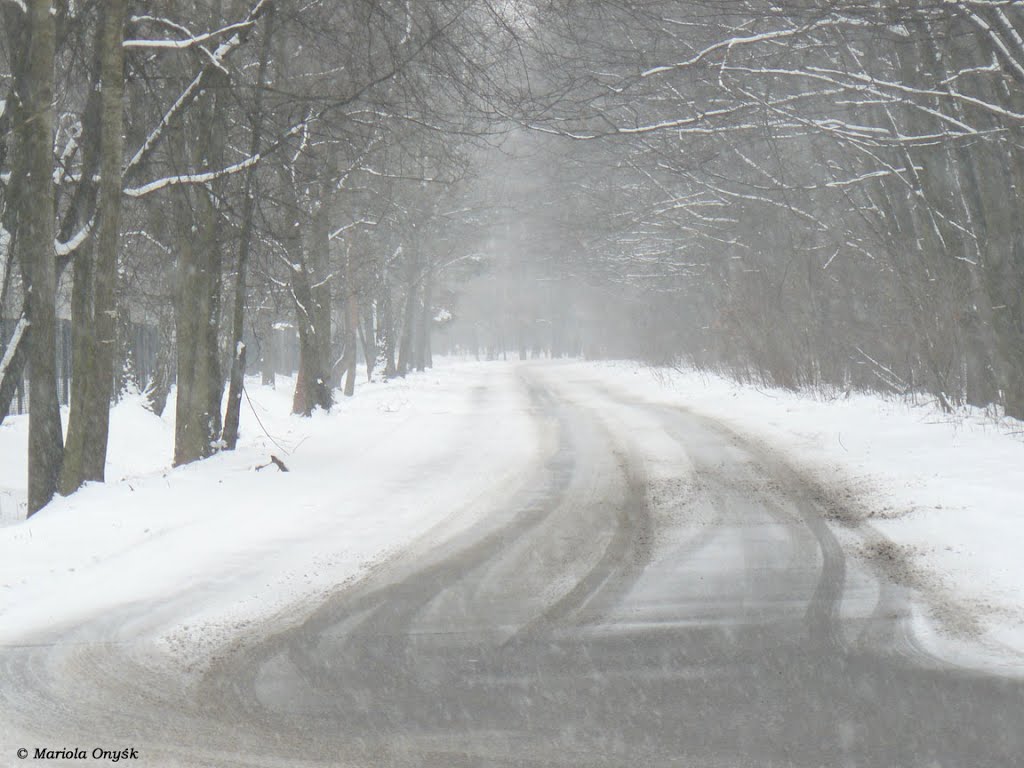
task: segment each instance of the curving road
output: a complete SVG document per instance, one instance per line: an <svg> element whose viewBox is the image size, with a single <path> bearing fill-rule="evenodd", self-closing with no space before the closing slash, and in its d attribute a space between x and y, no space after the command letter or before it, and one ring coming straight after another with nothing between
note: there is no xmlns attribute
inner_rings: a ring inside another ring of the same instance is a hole
<svg viewBox="0 0 1024 768"><path fill-rule="evenodd" d="M194 683L160 660L157 650L124 640L141 606L113 618L57 645L3 650L4 703L18 703L17 734L31 733L40 722L59 722L66 740L94 738L140 746L144 765L278 766L293 765L414 766L674 766L710 767L833 766L1010 767L1024 762L1024 682L952 667L919 651L910 632L905 592L847 559L827 523L819 489L769 450L688 411L627 401L594 380L569 378L559 366L527 365L515 369L546 439L534 465L516 488L471 526L459 520L331 598L305 619L236 646Z"/></svg>

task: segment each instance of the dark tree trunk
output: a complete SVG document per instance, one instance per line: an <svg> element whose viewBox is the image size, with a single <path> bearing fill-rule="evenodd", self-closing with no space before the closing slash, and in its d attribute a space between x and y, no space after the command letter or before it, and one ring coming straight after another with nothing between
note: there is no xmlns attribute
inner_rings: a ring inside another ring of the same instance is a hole
<svg viewBox="0 0 1024 768"><path fill-rule="evenodd" d="M72 268L71 332L72 336L72 382L69 395L69 418L60 483L60 492L65 495L72 493L85 481L85 457L87 436L93 428L95 413L89 408L93 400L88 389L96 384L91 369L95 361L96 344L93 305L93 263L91 249L83 246L73 261Z"/></svg>
<svg viewBox="0 0 1024 768"><path fill-rule="evenodd" d="M420 317L418 339L418 348L416 356L417 370L422 371L432 366L431 341L431 331L433 323L432 305L432 290L433 286L432 271L428 269L423 281L423 302Z"/></svg>
<svg viewBox="0 0 1024 768"><path fill-rule="evenodd" d="M158 416L162 415L166 406L166 402L169 395L174 364L172 357L173 346L166 341L162 341L157 351L155 365L146 393L147 405L148 409Z"/></svg>
<svg viewBox="0 0 1024 768"><path fill-rule="evenodd" d="M309 416L318 407L328 411L333 403L321 357L322 347L316 336L318 331L314 322L316 315L309 278L304 269L293 270L292 279L293 298L296 306L296 318L299 336L299 352L300 358L292 409L293 413Z"/></svg>
<svg viewBox="0 0 1024 768"><path fill-rule="evenodd" d="M332 397L331 392L340 382L340 371L336 370L332 339L332 321L333 281L330 268L330 228L329 221L330 207L330 183L324 183L320 204L314 213L312 231L313 241L310 250L313 283L310 290L313 309L312 314L317 363L327 394L321 401L321 407L330 408Z"/></svg>
<svg viewBox="0 0 1024 768"><path fill-rule="evenodd" d="M359 328L359 336L366 364L367 382L371 381L377 364L380 351L377 345L376 330L374 323L374 302L368 301L363 309L361 321Z"/></svg>
<svg viewBox="0 0 1024 768"><path fill-rule="evenodd" d="M77 397L72 399L72 412L61 482L61 493L73 493L84 481L104 481L109 429L109 412L117 355L117 324L116 291L122 193L124 66L123 42L128 0L110 0L101 6L99 31L97 37L98 66L99 180L97 189L96 232L94 244L95 264L90 264L90 252L82 252L73 261L75 281L73 302L75 351L73 358ZM93 330L91 335L80 326L84 323Z"/></svg>
<svg viewBox="0 0 1024 768"><path fill-rule="evenodd" d="M175 190L176 216L179 229L178 285L176 308L177 388L174 464L179 465L207 457L218 450L221 431L221 404L222 382L218 339L221 313L222 259L218 234L219 216L213 191L198 187L191 196L188 190ZM198 99L198 123L199 139L195 155L218 166L224 157L216 111L215 88ZM177 138L179 153L186 153L183 135L179 132Z"/></svg>
<svg viewBox="0 0 1024 768"><path fill-rule="evenodd" d="M221 385L219 351L217 340L220 294L219 254L213 219L212 205L201 191L197 197L197 236L193 242L189 212L186 205L178 206L183 226L179 242L179 286L176 310L177 388L175 423L175 464L179 465L209 456L216 451L216 442L220 434L220 397Z"/></svg>
<svg viewBox="0 0 1024 768"><path fill-rule="evenodd" d="M18 250L27 291L27 314L32 330L29 340L29 382L28 515L33 514L49 502L56 491L62 462L63 444L57 384L56 355L56 271L54 210L53 161L55 21L50 0L27 0L26 61L23 80L17 85L23 106L16 127L25 170L20 193Z"/></svg>
<svg viewBox="0 0 1024 768"><path fill-rule="evenodd" d="M246 365L246 348L243 340L247 283L247 272L254 226L256 165L252 165L245 173L242 207L242 217L232 316L232 363L222 439L225 449L232 450L236 448L239 432L241 403ZM263 89L272 39L272 28L269 21L261 48L255 93L249 154L253 156L259 151L263 123L262 106Z"/></svg>
<svg viewBox="0 0 1024 768"><path fill-rule="evenodd" d="M95 414L94 429L86 439L85 479L103 481L109 432L109 411L115 370L117 329L116 287L118 276L117 265L120 237L124 109L124 56L122 44L128 5L127 0L108 0L104 3L100 45L101 65L101 147L95 251L96 255L95 293L96 353L93 387L89 387L90 405Z"/></svg>
<svg viewBox="0 0 1024 768"><path fill-rule="evenodd" d="M385 379L394 378L397 374L397 367L395 357L395 339L396 331L391 290L385 278L382 294L379 322L380 331L383 336L384 370Z"/></svg>
<svg viewBox="0 0 1024 768"><path fill-rule="evenodd" d="M345 312L346 317L345 338L345 351L344 364L345 374L344 395L349 397L354 396L358 354L357 343L357 332L359 324L359 312L357 291L354 285L349 281L346 293Z"/></svg>
<svg viewBox="0 0 1024 768"><path fill-rule="evenodd" d="M260 316L259 326L261 330L259 340L261 383L265 386L276 387L277 362L276 349L276 333L267 313L263 312Z"/></svg>
<svg viewBox="0 0 1024 768"><path fill-rule="evenodd" d="M0 115L0 168L10 167L11 176L2 190L0 224L7 233L6 250L3 254L3 279L0 285L0 310L6 306L15 268L18 236L18 214L21 206L19 192L24 189L24 157L18 147L18 141L24 137L18 120L21 112L17 99L7 98L5 110ZM28 356L29 340L28 310L23 298L15 329L10 338L0 340L0 425L6 417L22 383ZM28 62L24 47L27 30L26 16L13 4L0 5L0 25L5 33L15 89L24 88L24 68ZM31 277L22 276L26 288Z"/></svg>
<svg viewBox="0 0 1024 768"><path fill-rule="evenodd" d="M399 349L397 372L398 376L404 377L413 366L413 357L415 349L414 338L416 326L416 305L418 289L416 260L410 256L407 272L405 305L402 317L402 331Z"/></svg>

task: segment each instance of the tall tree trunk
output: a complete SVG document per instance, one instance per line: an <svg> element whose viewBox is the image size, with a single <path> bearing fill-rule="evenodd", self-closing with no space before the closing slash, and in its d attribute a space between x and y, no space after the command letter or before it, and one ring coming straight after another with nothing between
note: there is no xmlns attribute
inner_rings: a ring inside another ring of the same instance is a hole
<svg viewBox="0 0 1024 768"><path fill-rule="evenodd" d="M323 346L317 337L320 330L317 326L318 319L322 316L317 307L313 288L315 275L311 275L307 268L313 260L305 257L302 234L297 221L290 227L286 247L292 267L290 274L291 289L299 340L299 363L292 409L293 413L308 416L317 408L329 409L332 403L322 353ZM289 208L293 211L298 211L297 199L292 197L293 204ZM286 194L291 194L290 189L286 181Z"/></svg>
<svg viewBox="0 0 1024 768"><path fill-rule="evenodd" d="M99 150L94 273L88 253L79 254L74 260L75 292L73 309L80 320L89 315L89 294L92 293L92 335L72 329L78 343L73 358L78 393L77 402L73 399L64 469L61 479L61 493L72 493L83 481L104 481L109 429L109 413L117 354L116 331L117 316L116 305L117 259L119 249L122 189L124 105L124 55L122 45L128 5L127 0L109 0L101 6L97 48L99 59Z"/></svg>
<svg viewBox="0 0 1024 768"><path fill-rule="evenodd" d="M362 316L359 329L359 337L362 347L366 366L367 382L373 381L373 374L380 354L377 344L376 331L374 319L375 311L374 302L368 301L362 311Z"/></svg>
<svg viewBox="0 0 1024 768"><path fill-rule="evenodd" d="M397 374L397 367L395 357L395 342L396 330L391 289L385 273L382 289L382 295L380 307L379 326L382 337L382 346L384 357L384 379L394 378Z"/></svg>
<svg viewBox="0 0 1024 768"><path fill-rule="evenodd" d="M32 330L29 343L29 382L30 396L28 466L28 515L35 513L51 500L56 490L62 461L63 445L57 386L56 354L56 261L54 246L54 210L53 159L55 27L51 0L27 0L28 22L24 87L20 94L24 108L17 129L25 166L24 188L19 196L22 205L19 212L19 247L23 276L29 276L27 314Z"/></svg>
<svg viewBox="0 0 1024 768"><path fill-rule="evenodd" d="M354 396L358 354L357 340L360 317L358 299L358 288L355 283L355 271L352 264L353 256L350 249L347 261L345 308L345 347L344 366L345 372L344 395L349 397ZM364 356L366 351L364 343Z"/></svg>
<svg viewBox="0 0 1024 768"><path fill-rule="evenodd" d="M406 299L402 319L402 331L399 348L399 355L396 375L404 377L413 365L413 357L415 349L414 340L416 325L416 303L418 290L417 273L417 261L414 257L414 253L410 253L407 269L406 286Z"/></svg>
<svg viewBox="0 0 1024 768"><path fill-rule="evenodd" d="M293 402L292 413L308 416L318 407L328 411L332 403L331 394L321 362L321 346L317 339L317 329L313 320L315 316L314 303L308 277L304 270L294 270L292 276L292 285L293 295L296 306L296 318L299 335L299 365Z"/></svg>
<svg viewBox="0 0 1024 768"><path fill-rule="evenodd" d="M237 444L240 419L240 409L246 364L246 347L243 341L247 282L247 271L253 231L255 206L254 191L257 167L253 165L246 170L244 184L242 218L232 318L232 363L222 439L225 449L234 450ZM251 157L259 151L263 123L262 100L272 36L271 13L265 32L259 60L249 152Z"/></svg>
<svg viewBox="0 0 1024 768"><path fill-rule="evenodd" d="M207 457L216 451L220 431L220 404L221 382L218 339L221 285L219 244L215 229L216 210L204 190L196 195L196 232L192 232L188 216L190 211L182 212L185 231L181 233L179 260L180 280L176 318L177 340L177 378L178 394L176 404L175 465Z"/></svg>
<svg viewBox="0 0 1024 768"><path fill-rule="evenodd" d="M259 343L261 379L261 383L265 386L275 387L277 367L276 357L276 334L268 312L259 312L257 326L260 330L258 339Z"/></svg>
<svg viewBox="0 0 1024 768"><path fill-rule="evenodd" d="M84 467L87 437L92 429L95 414L90 408L93 398L89 398L89 388L95 385L94 369L96 350L96 329L93 308L94 268L90 246L81 246L72 264L71 332L72 338L72 380L70 390L69 417L59 489L64 496L73 492L86 480Z"/></svg>
<svg viewBox="0 0 1024 768"><path fill-rule="evenodd" d="M0 235L3 239L3 282L0 286L0 311L5 307L18 253L18 216L21 206L19 193L24 190L24 155L19 150L18 143L24 133L20 128L22 110L19 99L8 97L5 102L5 108L0 116L0 168L10 168L12 174L2 189L2 207L0 211ZM5 339L0 338L0 425L4 421L22 382L29 349L29 328L25 296L28 292L23 292L22 305L12 337ZM25 44L27 29L26 14L13 4L0 5L0 26L5 34L11 64L15 94L24 89L24 72L28 59ZM26 289L31 277L22 273L21 278Z"/></svg>
<svg viewBox="0 0 1024 768"><path fill-rule="evenodd" d="M327 390L327 399L321 402L322 407L330 408L331 392L340 382L340 371L336 370L332 341L332 323L333 279L330 266L330 215L333 205L332 169L334 165L332 160L328 164L327 179L321 183L320 199L314 212L311 233L313 240L309 248L312 284L310 290L313 306L313 325L316 348L317 364Z"/></svg>
<svg viewBox="0 0 1024 768"><path fill-rule="evenodd" d="M418 339L419 346L416 357L418 372L432 366L431 343L431 331L433 323L433 316L431 311L433 282L432 270L428 268L423 280L423 304L419 323L420 329Z"/></svg>
<svg viewBox="0 0 1024 768"><path fill-rule="evenodd" d="M173 346L168 339L161 338L149 384L146 391L147 406L149 410L158 416L163 414L169 394L173 374L174 362L172 358Z"/></svg>
<svg viewBox="0 0 1024 768"><path fill-rule="evenodd" d="M292 409L293 413L309 416L318 407L328 411L333 403L324 351L330 345L321 339L321 335L329 335L329 306L325 309L321 302L325 297L315 286L321 272L318 268L320 258L317 254L305 255L302 236L297 223L289 228L291 232L286 247L293 267L290 273L291 290L299 339L299 363ZM315 249L318 240L314 234L309 240ZM290 209L297 212L298 207L295 203Z"/></svg>
<svg viewBox="0 0 1024 768"><path fill-rule="evenodd" d="M179 247L176 311L177 379L178 394L176 403L174 463L178 465L207 457L218 450L221 431L221 397L223 381L221 376L219 338L222 280L222 260L216 192L200 186L192 191L182 189L174 190ZM197 125L199 138L193 157L193 162L203 159L215 168L223 162L223 146L214 87L198 99ZM182 157L187 152L183 133L178 130L176 140Z"/></svg>
<svg viewBox="0 0 1024 768"><path fill-rule="evenodd" d="M86 441L85 480L102 480L111 421L111 399L117 355L117 309L118 253L121 242L121 172L124 160L124 118L125 64L123 42L128 9L128 0L107 0L103 3L100 43L100 147L98 204L96 210L96 253L95 293L96 354L93 386L88 389L89 407L95 415Z"/></svg>
<svg viewBox="0 0 1024 768"><path fill-rule="evenodd" d="M65 441L59 492L66 495L75 491L85 480L86 443L89 435L95 430L96 412L92 406L96 394L89 391L97 386L95 372L97 341L97 328L94 308L95 294L94 240L90 238L78 248L72 263L71 332L72 336L72 378L70 390L68 431ZM90 216L94 217L99 185L94 180L99 173L102 134L101 121L101 53L97 44L92 87L85 107L82 136L83 156L82 181L77 189L74 216L65 221L66 231L59 234L69 236L74 230L88 225Z"/></svg>

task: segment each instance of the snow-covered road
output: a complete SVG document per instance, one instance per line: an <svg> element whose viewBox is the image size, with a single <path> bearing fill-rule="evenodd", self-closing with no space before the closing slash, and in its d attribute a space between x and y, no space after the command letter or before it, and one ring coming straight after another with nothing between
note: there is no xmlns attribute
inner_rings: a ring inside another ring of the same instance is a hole
<svg viewBox="0 0 1024 768"><path fill-rule="evenodd" d="M139 747L143 765L368 765L1005 766L1023 752L1024 683L1017 677L958 668L925 650L914 632L914 592L847 551L857 515L787 455L696 412L626 395L604 371L582 365L459 366L439 374L437 390L372 392L366 404L315 421L309 443L296 449L287 476L242 471L268 446L254 442L243 454L89 493L138 498L139 515L165 520L167 504L188 502L190 526L168 525L167 543L140 535L108 557L81 555L80 569L111 594L86 594L79 578L36 573L40 591L11 587L5 604L0 667L0 749L51 744ZM46 543L70 511L59 507L17 531ZM211 502L202 492L219 461L225 491ZM125 520L82 499L92 524ZM361 430L341 448L330 443L339 430ZM7 553L23 552L21 539L4 543ZM71 596L46 592L45 585L65 586ZM100 546L82 541L68 553Z"/></svg>

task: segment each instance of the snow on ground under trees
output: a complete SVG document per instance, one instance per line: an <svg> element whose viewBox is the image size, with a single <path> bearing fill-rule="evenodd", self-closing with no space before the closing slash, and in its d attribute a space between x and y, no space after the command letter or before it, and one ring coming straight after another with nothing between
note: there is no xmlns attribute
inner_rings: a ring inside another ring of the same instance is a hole
<svg viewBox="0 0 1024 768"><path fill-rule="evenodd" d="M372 565L501 485L530 459L536 440L523 393L500 367L459 365L393 382L363 386L355 399L340 399L333 411L304 419L290 414L293 381L279 377L277 390L249 381L250 399L268 434L264 434L245 402L239 450L171 470L174 402L170 400L161 419L144 409L138 396L124 399L113 408L107 485L91 484L70 497L57 499L25 523L11 520L24 517L26 417L10 417L0 428L0 514L7 525L0 532L0 643L38 641L104 609L145 601L153 602L152 626L139 628L166 639L215 645L252 618L272 615L295 603L313 599L367 571ZM274 454L291 470L282 473L273 465L255 471ZM159 605L174 602L170 626L161 622Z"/></svg>
<svg viewBox="0 0 1024 768"><path fill-rule="evenodd" d="M36 642L105 609L150 601L155 608L141 630L173 645L219 644L248 622L318 598L339 584L348 582L455 514L466 525L533 459L541 437L511 363L441 362L436 370L402 380L363 386L354 399L341 399L333 412L304 419L290 415L292 381L280 378L277 390L249 382L251 400L266 433L243 403L243 432L238 451L172 470L173 398L161 419L143 408L140 396L126 396L113 409L107 485L90 485L24 522L27 417L8 417L0 430L0 643ZM828 486L838 515L831 522L849 552L912 588L921 597L916 632L923 645L949 658L998 660L1000 648L1024 653L1024 566L1019 554L1024 532L1024 439L1009 425L974 412L946 418L933 407L861 394L825 399L741 386L716 376L687 372L658 373L634 364L562 362L565 374L595 376L630 398L690 408L778 451ZM271 453L283 459L290 473L267 465ZM176 609L163 615L158 606L172 603Z"/></svg>

